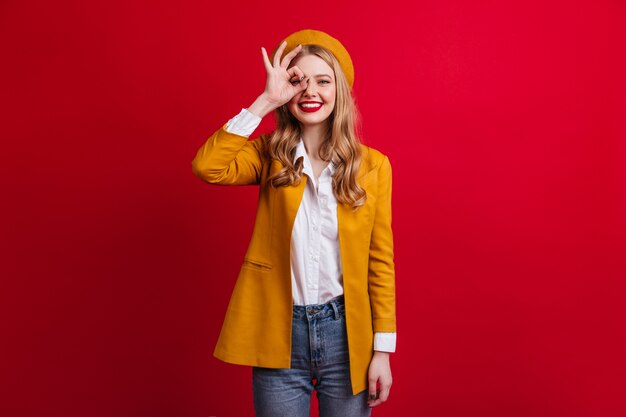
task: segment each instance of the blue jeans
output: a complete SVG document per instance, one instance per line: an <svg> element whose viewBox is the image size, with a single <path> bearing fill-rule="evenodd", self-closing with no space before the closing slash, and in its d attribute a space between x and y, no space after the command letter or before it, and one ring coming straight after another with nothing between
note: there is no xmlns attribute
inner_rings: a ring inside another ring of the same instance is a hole
<svg viewBox="0 0 626 417"><path fill-rule="evenodd" d="M372 409L367 405L368 389L353 396L350 379L344 296L340 295L323 304L301 306L293 305L292 347L291 368L274 368L252 367L252 377L254 406L257 417L308 417L312 391L317 389L320 417L369 417Z"/></svg>

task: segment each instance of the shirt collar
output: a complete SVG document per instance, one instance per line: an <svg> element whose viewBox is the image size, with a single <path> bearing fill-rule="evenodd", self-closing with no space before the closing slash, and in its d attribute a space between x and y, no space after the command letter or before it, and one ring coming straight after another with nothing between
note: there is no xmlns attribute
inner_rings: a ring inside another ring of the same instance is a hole
<svg viewBox="0 0 626 417"><path fill-rule="evenodd" d="M306 152L306 149L303 141L301 136L297 145L295 153L293 160L294 165L299 157L304 157L304 170L311 173L313 172L311 163ZM331 160L328 167L331 177L335 171L335 164Z"/></svg>

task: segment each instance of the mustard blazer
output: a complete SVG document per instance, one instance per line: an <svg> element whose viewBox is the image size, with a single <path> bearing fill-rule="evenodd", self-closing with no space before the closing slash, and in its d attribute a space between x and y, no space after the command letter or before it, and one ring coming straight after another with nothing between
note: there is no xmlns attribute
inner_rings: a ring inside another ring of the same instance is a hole
<svg viewBox="0 0 626 417"><path fill-rule="evenodd" d="M201 146L192 162L192 172L207 183L222 185L260 185L256 218L252 236L238 275L213 356L228 363L273 368L290 368L291 361L292 299L290 253L291 233L308 177L304 175L299 185L273 189L266 181L267 177L283 167L277 159L268 164L262 156L269 133L252 140L226 131L224 125ZM356 180L367 191L367 203L354 213L348 205L338 203L337 209L339 242L342 265L351 382L353 395L367 389L369 365L373 355L373 332L396 332L395 272L392 227L392 171L388 156L361 143L364 158Z"/></svg>

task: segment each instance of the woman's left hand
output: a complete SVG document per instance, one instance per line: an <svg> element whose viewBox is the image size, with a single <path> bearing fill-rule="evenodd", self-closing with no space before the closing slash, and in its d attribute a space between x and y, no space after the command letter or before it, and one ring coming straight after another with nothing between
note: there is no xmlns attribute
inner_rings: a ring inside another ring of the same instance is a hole
<svg viewBox="0 0 626 417"><path fill-rule="evenodd" d="M387 400L392 383L392 378L389 360L390 352L374 351L373 357L370 363L368 374L369 390L368 405L371 407L375 407L383 403Z"/></svg>

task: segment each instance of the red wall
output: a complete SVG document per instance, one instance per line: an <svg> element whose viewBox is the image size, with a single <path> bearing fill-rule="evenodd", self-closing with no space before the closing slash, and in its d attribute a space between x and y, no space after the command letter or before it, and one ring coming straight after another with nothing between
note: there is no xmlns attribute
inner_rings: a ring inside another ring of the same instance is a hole
<svg viewBox="0 0 626 417"><path fill-rule="evenodd" d="M392 163L397 276L398 346L391 359L394 383L388 402L374 411L376 416L471 417L626 416L626 307L626 100L624 51L626 7L622 1L457 1L391 2L369 6L361 2L257 3L226 2L217 8L208 2L23 2L4 0L0 8L1 157L0 416L252 416L251 369L220 362L211 355L254 221L256 188L208 186L192 175L190 162L205 138L262 93L266 78L259 47L272 50L286 34L305 27L324 30L344 41L356 64L355 92L364 120L365 143L388 154ZM272 129L269 117L253 135Z"/></svg>

